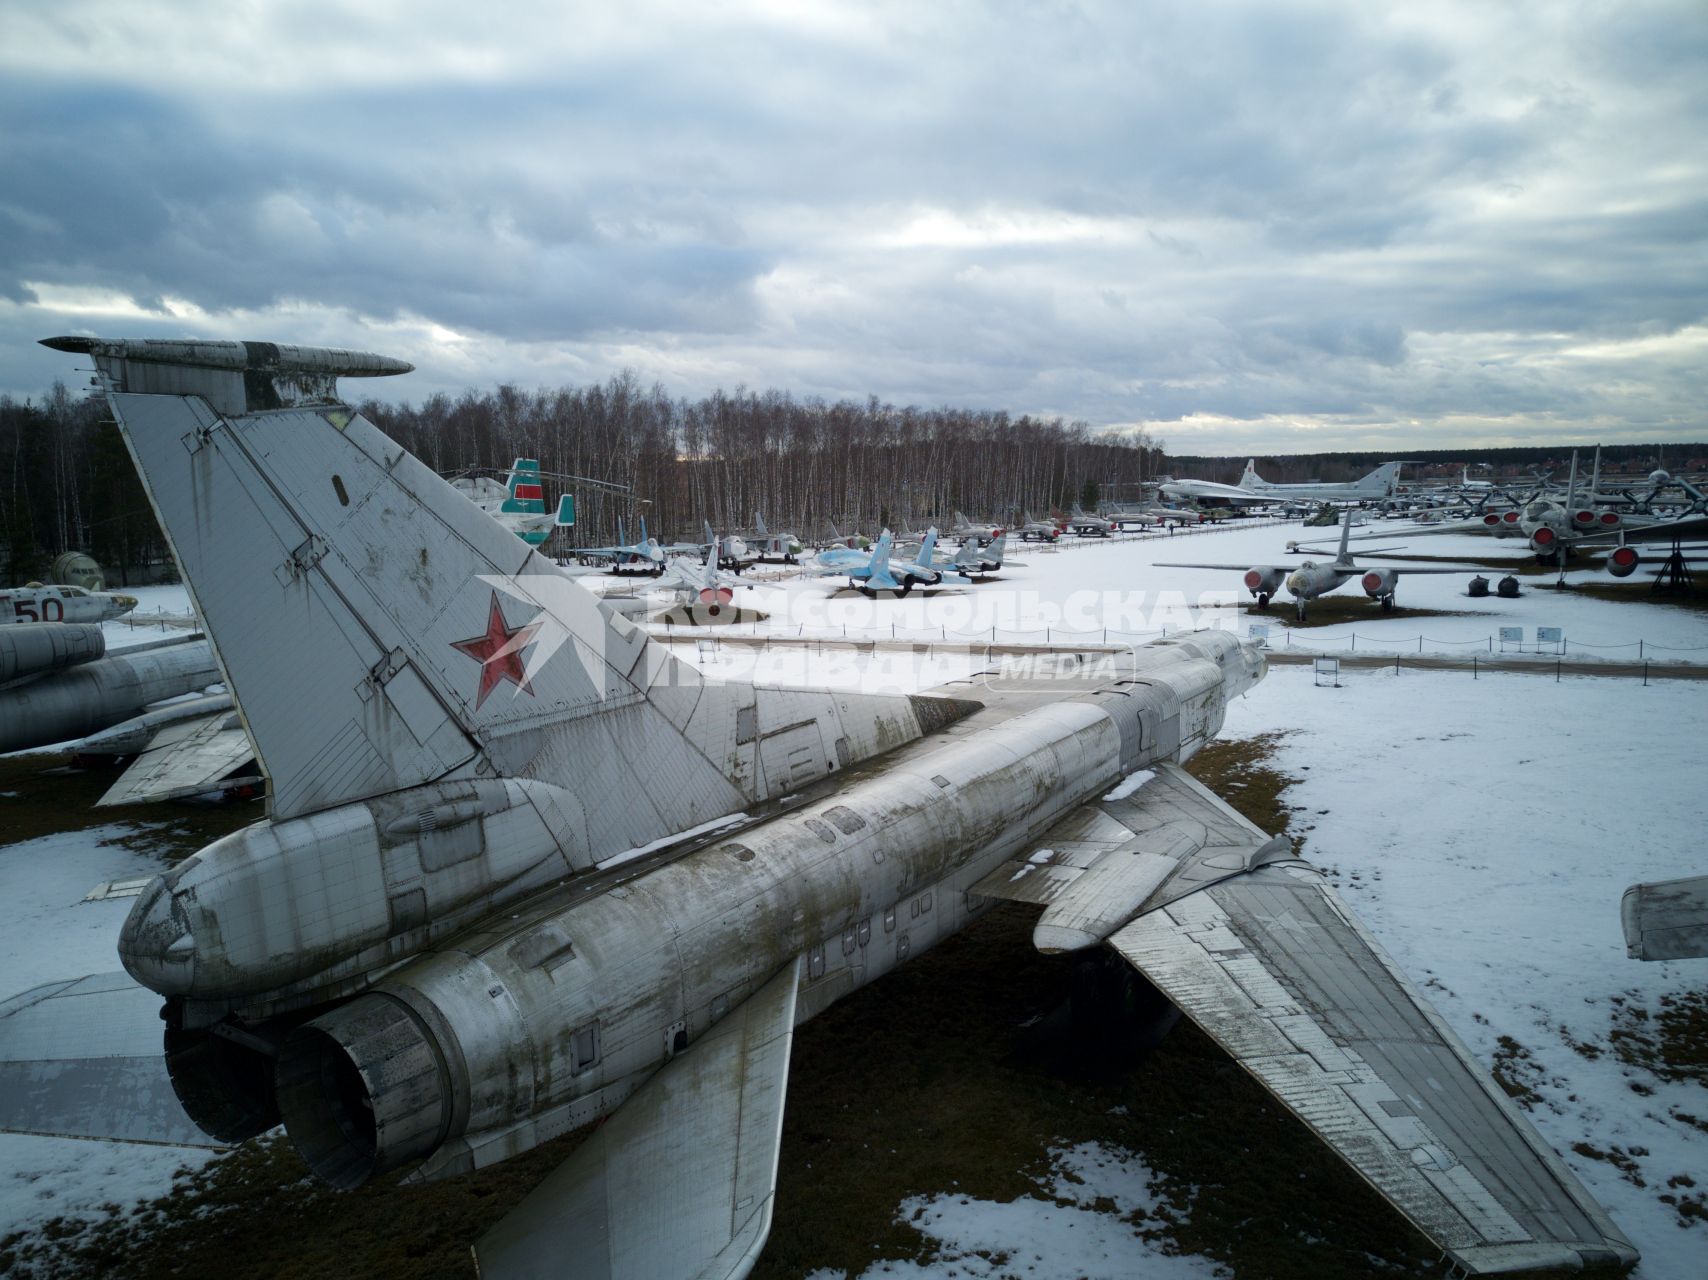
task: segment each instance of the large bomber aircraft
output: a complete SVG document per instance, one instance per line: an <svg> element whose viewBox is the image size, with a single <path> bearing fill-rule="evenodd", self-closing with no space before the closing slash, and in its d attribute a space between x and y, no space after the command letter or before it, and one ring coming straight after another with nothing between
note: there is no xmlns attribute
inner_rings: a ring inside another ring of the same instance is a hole
<svg viewBox="0 0 1708 1280"><path fill-rule="evenodd" d="M136 900L118 941L124 971L44 985L0 1007L0 1128L154 1141L234 1145L281 1123L315 1176L347 1189L400 1169L413 1181L470 1173L603 1117L605 1122L473 1247L485 1280L564 1273L661 1279L746 1276L769 1234L794 1027L1009 899L1038 908L1034 945L1136 967L1466 1272L1634 1262L1635 1249L1289 840L1257 829L1179 767L1220 729L1226 704L1264 676L1262 652L1218 631L1147 644L1084 679L965 682L933 695L885 696L715 681L677 660L451 491L439 477L336 396L335 377L407 373L408 364L362 353L251 343L69 338L48 345L93 356L113 412L200 612L267 779L267 818L219 840L152 881ZM611 804L641 774L671 778L642 804Z"/></svg>
<svg viewBox="0 0 1708 1280"><path fill-rule="evenodd" d="M1283 584L1296 602L1296 620L1306 621L1308 602L1332 591L1356 576L1369 598L1379 601L1384 612L1393 610L1398 577L1408 574L1477 574L1478 566L1436 567L1368 567L1357 564L1348 550L1353 513L1349 510L1343 514L1339 547L1333 560L1324 564L1309 559L1300 564L1245 565L1159 562L1154 567L1244 570L1244 584L1263 610ZM1374 549L1361 553L1368 558L1377 558L1384 549ZM1299 547L1299 551L1312 552L1311 548Z"/></svg>
<svg viewBox="0 0 1708 1280"><path fill-rule="evenodd" d="M1357 481L1341 483L1272 483L1263 479L1256 473L1253 459L1249 459L1237 486L1243 490L1281 500L1336 501L1377 501L1392 498L1398 489L1399 471L1405 463L1396 461L1383 464Z"/></svg>
<svg viewBox="0 0 1708 1280"><path fill-rule="evenodd" d="M136 608L138 600L130 595L85 589L81 586L34 583L0 590L0 624L43 622L77 624L106 622L122 617Z"/></svg>

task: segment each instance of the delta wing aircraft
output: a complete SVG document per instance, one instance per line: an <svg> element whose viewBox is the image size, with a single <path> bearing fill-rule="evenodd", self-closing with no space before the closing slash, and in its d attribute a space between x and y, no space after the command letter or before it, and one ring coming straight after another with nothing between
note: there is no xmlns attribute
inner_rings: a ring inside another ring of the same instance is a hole
<svg viewBox="0 0 1708 1280"><path fill-rule="evenodd" d="M1234 505L1262 505L1277 504L1289 500L1286 496L1258 494L1238 486L1199 479L1164 476L1158 480L1157 489L1161 495L1178 500L1183 499L1199 502L1216 502Z"/></svg>
<svg viewBox="0 0 1708 1280"><path fill-rule="evenodd" d="M0 1124L13 1129L200 1143L238 1143L280 1122L316 1176L349 1189L396 1169L415 1181L470 1172L608 1116L534 1192L474 1244L485 1280L561 1274L659 1279L746 1276L770 1230L794 1027L1009 898L1038 906L1037 947L1115 956L1140 970L1466 1271L1634 1261L1618 1229L1317 873L1179 768L1221 727L1226 704L1264 676L1262 652L1218 631L1148 644L1081 681L962 682L946 695L883 696L715 681L676 660L451 491L440 478L335 396L334 377L404 373L408 364L360 353L261 344L75 339L49 345L91 355L268 777L267 817L171 868L138 896L118 942L125 971L48 984L0 1006ZM663 772L671 787L635 789L631 779Z"/></svg>
<svg viewBox="0 0 1708 1280"><path fill-rule="evenodd" d="M1478 574L1478 566L1436 567L1370 567L1358 565L1348 551L1353 514L1350 509L1343 514L1339 549L1333 560L1324 564L1309 559L1298 565L1284 564L1255 565L1245 569L1243 583L1262 609L1266 609L1277 590L1284 585L1296 603L1296 618L1305 622L1308 602L1332 591L1356 576L1369 598L1379 601L1383 611L1392 611L1398 579L1407 574ZM1240 570L1240 565L1167 562L1157 562L1156 567ZM1393 552L1398 547L1361 552L1367 558L1380 558L1383 551ZM1298 551L1311 552L1311 548L1299 547Z"/></svg>
<svg viewBox="0 0 1708 1280"><path fill-rule="evenodd" d="M41 622L75 624L101 623L122 617L136 608L137 598L124 594L89 590L79 586L33 582L24 586L0 590L0 624Z"/></svg>

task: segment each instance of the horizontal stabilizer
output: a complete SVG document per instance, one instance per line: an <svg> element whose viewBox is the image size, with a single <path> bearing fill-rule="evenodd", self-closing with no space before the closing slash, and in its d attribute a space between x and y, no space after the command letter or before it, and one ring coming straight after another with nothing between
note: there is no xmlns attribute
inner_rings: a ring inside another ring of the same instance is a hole
<svg viewBox="0 0 1708 1280"><path fill-rule="evenodd" d="M684 1052L668 1063L474 1248L482 1280L547 1280L571 1274L591 1280L722 1280L747 1276L769 1233L800 970L798 958Z"/></svg>
<svg viewBox="0 0 1708 1280"><path fill-rule="evenodd" d="M254 751L235 711L223 710L211 715L164 725L101 798L96 807L152 802L201 794L221 788L235 771L254 760ZM259 782L259 772L252 767L244 775Z"/></svg>
<svg viewBox="0 0 1708 1280"><path fill-rule="evenodd" d="M48 983L0 1004L0 1131L196 1147L223 1146L193 1124L179 1103L166 1069L160 995L142 988L123 972Z"/></svg>

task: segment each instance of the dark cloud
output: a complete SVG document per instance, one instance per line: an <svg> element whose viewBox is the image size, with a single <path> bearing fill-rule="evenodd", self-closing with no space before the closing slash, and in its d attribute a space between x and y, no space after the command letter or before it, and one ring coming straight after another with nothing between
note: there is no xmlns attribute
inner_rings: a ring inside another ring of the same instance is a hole
<svg viewBox="0 0 1708 1280"><path fill-rule="evenodd" d="M1212 4L1189 11L1116 4L804 6L719 11L684 5L566 16L452 5L155 6L90 2L0 16L0 391L37 392L65 368L29 340L60 329L266 337L394 348L422 370L388 390L410 397L475 381L555 382L631 366L683 393L743 382L816 394L1000 405L1281 452L1293 430L1457 432L1476 439L1563 431L1702 436L1708 183L1699 160L1708 15L1689 0L1584 11L1547 4L1427 6Z"/></svg>

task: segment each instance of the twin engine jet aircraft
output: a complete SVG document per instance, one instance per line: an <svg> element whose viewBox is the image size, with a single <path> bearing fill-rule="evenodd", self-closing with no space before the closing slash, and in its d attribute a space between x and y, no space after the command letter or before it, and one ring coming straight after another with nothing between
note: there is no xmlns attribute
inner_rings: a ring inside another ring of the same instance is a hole
<svg viewBox="0 0 1708 1280"><path fill-rule="evenodd" d="M1379 601L1384 612L1393 610L1397 582L1402 575L1478 573L1477 566L1443 567L1368 567L1357 564L1348 550L1353 513L1349 510L1343 514L1340 544L1334 559L1326 564L1309 559L1298 565L1284 564L1255 565L1245 569L1243 583L1262 609L1266 609L1277 590L1284 585L1296 603L1296 618L1302 622L1306 620L1308 602L1330 592L1356 576L1368 597ZM1154 567L1240 570L1242 565L1159 562ZM1361 553L1367 558L1380 558L1382 548ZM1298 549L1310 553L1310 547Z"/></svg>
<svg viewBox="0 0 1708 1280"><path fill-rule="evenodd" d="M935 585L941 582L946 572L957 572L952 565L935 562L935 550L938 534L934 526L924 536L913 560L904 560L895 556L894 534L886 528L870 552L842 547L827 549L819 554L812 573L819 576L847 576L851 586L870 596L884 590L905 596L917 584Z"/></svg>
<svg viewBox="0 0 1708 1280"><path fill-rule="evenodd" d="M654 539L648 536L644 516L640 522L641 539L637 544L623 545L624 529L622 519L617 520L618 545L576 549L574 555L586 559L600 559L608 561L613 575L628 572L650 573L656 576L663 573L666 550ZM691 545L684 550L695 549Z"/></svg>
<svg viewBox="0 0 1708 1280"><path fill-rule="evenodd" d="M1006 546L1006 533L1001 533L992 541L982 547L972 540L965 542L950 563L950 568L967 578L980 577L996 573L1003 565Z"/></svg>
<svg viewBox="0 0 1708 1280"><path fill-rule="evenodd" d="M118 940L124 971L47 984L0 1006L0 1128L155 1141L237 1144L281 1122L314 1175L346 1189L399 1169L414 1181L472 1172L605 1117L565 1162L473 1246L486 1280L565 1273L661 1279L746 1276L768 1237L795 1026L1010 899L1040 910L1032 941L1044 951L1105 953L1137 968L1455 1261L1471 1273L1635 1260L1636 1252L1516 1107L1290 843L1254 827L1179 767L1220 729L1226 705L1265 675L1262 651L1214 630L1151 643L1079 681L962 682L932 695L885 696L718 681L680 662L466 502L335 394L335 377L407 373L409 365L368 354L266 344L73 338L48 345L91 355L268 777L267 817L172 867L140 893ZM609 804L641 775L670 777L641 804Z"/></svg>

